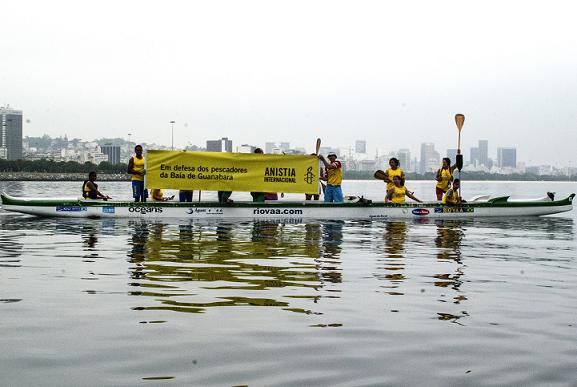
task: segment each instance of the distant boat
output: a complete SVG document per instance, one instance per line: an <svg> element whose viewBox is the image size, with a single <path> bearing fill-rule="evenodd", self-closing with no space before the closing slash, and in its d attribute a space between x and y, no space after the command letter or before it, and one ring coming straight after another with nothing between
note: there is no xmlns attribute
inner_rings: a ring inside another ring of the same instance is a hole
<svg viewBox="0 0 577 387"><path fill-rule="evenodd" d="M444 219L465 218L542 216L571 211L574 194L560 200L555 200L548 196L531 200L510 200L509 196L496 197L492 198L483 196L458 205L448 205L437 202L417 203L410 202L401 204L374 202L361 198L351 198L343 203L327 203L316 201L289 202L285 201L272 201L263 203L245 202L238 202L223 204L215 202L149 202L86 200L79 198L35 198L15 197L0 193L3 210L38 216L56 217L97 218L142 218L146 219L171 218L273 219L365 219L370 220L391 219L437 218Z"/></svg>

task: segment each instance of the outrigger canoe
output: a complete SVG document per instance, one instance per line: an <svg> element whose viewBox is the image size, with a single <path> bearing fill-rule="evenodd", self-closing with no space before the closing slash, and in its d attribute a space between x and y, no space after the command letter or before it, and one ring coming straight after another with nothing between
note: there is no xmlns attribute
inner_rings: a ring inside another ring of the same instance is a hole
<svg viewBox="0 0 577 387"><path fill-rule="evenodd" d="M483 196L459 205L446 205L438 202L397 204L376 202L360 198L342 203L325 203L317 201L296 202L272 201L264 203L238 202L224 204L212 202L153 202L139 203L124 201L87 200L76 198L34 198L12 197L2 192L1 196L3 210L39 216L58 217L110 218L213 218L262 219L369 219L447 218L507 217L542 216L571 211L574 194L560 200L554 200L549 197L531 200L512 200L507 196L490 198Z"/></svg>

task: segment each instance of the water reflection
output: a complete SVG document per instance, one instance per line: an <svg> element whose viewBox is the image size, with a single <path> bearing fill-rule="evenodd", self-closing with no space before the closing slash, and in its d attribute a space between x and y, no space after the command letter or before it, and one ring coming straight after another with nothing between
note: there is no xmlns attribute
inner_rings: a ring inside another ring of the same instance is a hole
<svg viewBox="0 0 577 387"><path fill-rule="evenodd" d="M387 289L386 294L393 295L403 295L404 293L398 291L399 286L406 278L404 272L405 264L404 259L405 245L407 238L408 223L404 221L392 221L384 223L384 230L383 235L384 245L383 249L384 253L384 258L378 260L377 272L384 271L385 275L377 274L377 278L383 279L389 282L387 285L383 285L383 288Z"/></svg>
<svg viewBox="0 0 577 387"><path fill-rule="evenodd" d="M434 275L434 286L442 288L449 288L455 291L456 295L453 296L453 303L458 305L467 299L460 288L463 283L464 270L465 266L462 261L462 255L461 248L463 239L465 235L465 221L461 220L439 220L435 222L437 234L435 241L435 245L437 248L437 259L441 262L453 263L457 265L455 269L451 272L443 272ZM438 319L455 322L460 319L469 315L465 310L453 313L441 312L438 313ZM442 298L438 300L444 304L446 299ZM438 265L439 268L450 267L445 265Z"/></svg>
<svg viewBox="0 0 577 387"><path fill-rule="evenodd" d="M298 225L259 221L240 223L191 223L175 225L152 223L131 222L130 250L127 255L131 266L132 285L156 290L147 292L139 291L130 294L154 297L135 309L158 310L170 310L182 312L201 313L212 307L235 306L271 306L302 313L315 313L301 305L306 300L318 301L323 296L318 292L327 283L339 283L342 277L339 266L340 245L342 241L342 223Z"/></svg>

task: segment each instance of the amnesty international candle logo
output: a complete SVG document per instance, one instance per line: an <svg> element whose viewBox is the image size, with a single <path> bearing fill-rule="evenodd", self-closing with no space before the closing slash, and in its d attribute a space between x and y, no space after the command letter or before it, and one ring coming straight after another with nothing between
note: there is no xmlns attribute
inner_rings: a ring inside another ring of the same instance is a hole
<svg viewBox="0 0 577 387"><path fill-rule="evenodd" d="M272 155L217 152L197 152L149 150L146 155L146 176L145 180L147 188L175 189L184 190L205 190L259 192L314 193L318 191L317 182L318 176L313 172L318 166L318 161L315 156L307 155L288 155L276 154Z"/></svg>
<svg viewBox="0 0 577 387"><path fill-rule="evenodd" d="M316 179L316 175L312 172L313 170L313 168L312 167L308 167L304 179L307 184L309 184L313 183Z"/></svg>

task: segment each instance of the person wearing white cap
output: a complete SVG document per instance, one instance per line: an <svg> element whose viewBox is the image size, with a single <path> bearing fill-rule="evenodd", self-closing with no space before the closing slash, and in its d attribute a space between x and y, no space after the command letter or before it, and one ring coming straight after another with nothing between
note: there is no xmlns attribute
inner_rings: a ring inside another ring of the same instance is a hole
<svg viewBox="0 0 577 387"><path fill-rule="evenodd" d="M327 156L328 162L323 155L319 155L319 158L323 163L326 169L327 185L324 195L324 202L344 202L341 186L342 178L343 175L341 162L337 160L337 155L333 152L329 152Z"/></svg>

